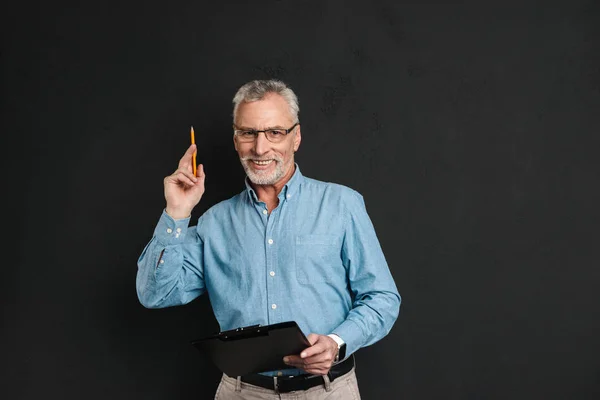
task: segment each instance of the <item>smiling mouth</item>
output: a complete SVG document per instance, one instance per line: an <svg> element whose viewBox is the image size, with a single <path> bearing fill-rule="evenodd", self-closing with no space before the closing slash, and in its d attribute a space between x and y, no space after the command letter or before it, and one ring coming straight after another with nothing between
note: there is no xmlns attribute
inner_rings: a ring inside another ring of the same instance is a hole
<svg viewBox="0 0 600 400"><path fill-rule="evenodd" d="M275 160L270 159L272 160L252 160L253 163L257 165L261 165L264 166L268 165Z"/></svg>

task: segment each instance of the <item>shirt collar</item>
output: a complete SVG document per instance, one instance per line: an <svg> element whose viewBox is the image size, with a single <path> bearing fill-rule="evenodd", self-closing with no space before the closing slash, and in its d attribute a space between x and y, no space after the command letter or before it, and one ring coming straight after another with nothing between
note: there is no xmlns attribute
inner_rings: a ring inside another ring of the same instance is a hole
<svg viewBox="0 0 600 400"><path fill-rule="evenodd" d="M278 197L281 199L283 197L288 199L293 196L298 192L300 186L304 180L304 178L297 163L295 163L295 171L293 175L290 179L284 186L281 191ZM251 185L248 177L246 176L245 180L246 190L248 193L250 199L256 202L259 201L255 191L254 190Z"/></svg>

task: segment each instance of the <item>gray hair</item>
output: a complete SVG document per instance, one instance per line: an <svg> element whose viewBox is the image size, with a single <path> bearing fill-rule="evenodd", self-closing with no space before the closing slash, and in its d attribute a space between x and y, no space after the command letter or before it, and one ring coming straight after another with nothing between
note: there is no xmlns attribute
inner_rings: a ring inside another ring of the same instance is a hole
<svg viewBox="0 0 600 400"><path fill-rule="evenodd" d="M275 93L281 95L288 105L290 113L295 122L298 122L299 105L297 97L293 90L287 86L284 82L274 79L268 80L254 80L247 83L239 88L233 99L233 114L234 124L239 105L243 102L251 102L261 100L269 93Z"/></svg>

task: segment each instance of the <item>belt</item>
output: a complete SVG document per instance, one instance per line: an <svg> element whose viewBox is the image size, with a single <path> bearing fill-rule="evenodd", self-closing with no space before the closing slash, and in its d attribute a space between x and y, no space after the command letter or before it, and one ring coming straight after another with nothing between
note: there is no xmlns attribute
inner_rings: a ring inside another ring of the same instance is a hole
<svg viewBox="0 0 600 400"><path fill-rule="evenodd" d="M312 387L324 384L323 376L319 375L306 374L290 377L271 377L259 374L250 374L241 377L241 381L247 383L264 388L274 390L280 393L284 393L294 391L306 390ZM327 375L331 383L337 378L351 371L354 366L354 355L352 355L345 360L331 367Z"/></svg>

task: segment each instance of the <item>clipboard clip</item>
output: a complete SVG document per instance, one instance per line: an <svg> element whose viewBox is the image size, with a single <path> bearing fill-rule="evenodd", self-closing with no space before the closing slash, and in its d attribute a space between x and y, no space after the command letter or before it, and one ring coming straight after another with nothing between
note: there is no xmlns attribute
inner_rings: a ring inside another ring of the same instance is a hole
<svg viewBox="0 0 600 400"><path fill-rule="evenodd" d="M237 340L242 339L259 336L268 336L268 329L267 329L259 324L253 325L244 327L240 327L232 330L224 331L220 332L217 336L219 339L228 341L229 340Z"/></svg>

